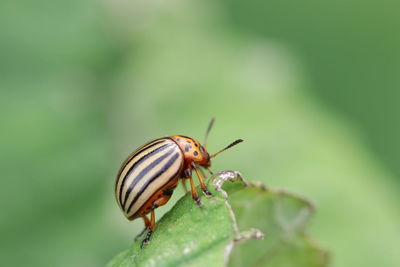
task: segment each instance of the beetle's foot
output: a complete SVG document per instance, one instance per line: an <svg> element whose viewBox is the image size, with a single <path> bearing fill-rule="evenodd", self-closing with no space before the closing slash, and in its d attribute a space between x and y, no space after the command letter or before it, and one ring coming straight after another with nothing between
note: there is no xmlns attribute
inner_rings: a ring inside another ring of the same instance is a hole
<svg viewBox="0 0 400 267"><path fill-rule="evenodd" d="M134 242L138 240L145 232L148 228L149 227L145 227L134 239Z"/></svg>
<svg viewBox="0 0 400 267"><path fill-rule="evenodd" d="M202 207L203 205L199 197L193 199L199 207Z"/></svg>
<svg viewBox="0 0 400 267"><path fill-rule="evenodd" d="M204 194L208 197L213 197L214 195L206 189L204 189L202 190Z"/></svg>
<svg viewBox="0 0 400 267"><path fill-rule="evenodd" d="M150 242L150 239L152 235L153 231L149 229L148 233L147 234L145 239L141 242L141 246L140 247L142 248Z"/></svg>

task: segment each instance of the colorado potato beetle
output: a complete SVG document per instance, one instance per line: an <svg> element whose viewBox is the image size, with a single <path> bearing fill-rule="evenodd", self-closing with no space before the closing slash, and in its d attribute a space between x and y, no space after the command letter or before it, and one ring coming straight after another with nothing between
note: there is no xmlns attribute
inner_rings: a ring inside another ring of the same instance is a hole
<svg viewBox="0 0 400 267"><path fill-rule="evenodd" d="M156 139L142 146L135 151L122 163L117 176L115 187L115 194L117 202L126 218L132 220L140 217L144 219L145 228L142 233L147 229L149 230L147 236L142 242L142 246L150 240L151 235L155 229L155 209L160 206L165 205L169 200L180 179L186 192L188 191L186 187L186 180L190 181L191 192L193 200L197 203L198 206L202 206L192 178L192 171L195 171L199 181L201 189L206 196L211 196L204 182L205 176L202 167L212 174L210 168L211 164L210 160L225 150L243 141L242 139L238 139L218 152L210 156L206 149L206 144L209 133L215 121L214 117L210 122L206 132L204 141L202 146L197 140L193 138L182 135L169 136ZM146 216L150 212L150 219Z"/></svg>

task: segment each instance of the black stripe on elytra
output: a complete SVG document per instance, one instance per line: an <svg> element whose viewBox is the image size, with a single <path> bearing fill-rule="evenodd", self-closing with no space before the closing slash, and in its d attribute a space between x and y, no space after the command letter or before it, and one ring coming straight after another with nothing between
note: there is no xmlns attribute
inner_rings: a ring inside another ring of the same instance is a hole
<svg viewBox="0 0 400 267"><path fill-rule="evenodd" d="M131 209L133 205L142 194L152 182L165 172L172 166L179 156L179 153L175 153L161 169L150 178L148 180L142 187L139 192L138 192L126 211L126 214L129 214L130 210ZM176 177L175 176L171 177L172 178Z"/></svg>
<svg viewBox="0 0 400 267"><path fill-rule="evenodd" d="M148 174L147 173L153 169L158 165L167 157L171 155L175 150L174 148L168 151L163 153L164 154L154 160L147 166L133 179L132 183L130 183L125 195L124 203L122 205L124 208L128 199L131 192L138 182L143 179L144 176Z"/></svg>
<svg viewBox="0 0 400 267"><path fill-rule="evenodd" d="M179 177L180 173L181 173L183 164L181 164L181 165L177 170L174 175L172 175L170 179L163 185L160 186L162 187L167 184L171 182L171 181L177 177ZM136 211L133 215L128 218L130 220L134 220L132 219L136 218L137 212L143 209L144 205L146 205L146 202L144 202ZM149 198L151 198L156 194L158 193L157 190L156 190L154 194ZM172 187L174 188L177 186Z"/></svg>
<svg viewBox="0 0 400 267"><path fill-rule="evenodd" d="M121 177L120 177L123 171L132 159L136 156L141 153L145 150L150 148L165 141L165 139L161 140L159 139L157 139L153 141L148 143L141 147L136 151L130 154L128 158L124 161L119 170L117 175L117 179L115 185L115 190L116 194L118 189L118 182L120 181ZM119 199L119 202L121 202L121 199ZM123 179L124 179L127 177L125 176ZM120 194L121 196L121 192L120 190Z"/></svg>
<svg viewBox="0 0 400 267"><path fill-rule="evenodd" d="M124 176L119 189L119 200L121 204L122 205L123 205L122 200L122 191L125 183L131 173L143 162L151 156L164 150L172 144L170 143L161 146L151 151L144 155L133 164L129 169L125 176ZM156 145L164 141L160 141L146 148L139 151L135 154L137 155L143 152L148 149L150 149ZM134 156L131 160L135 158Z"/></svg>
<svg viewBox="0 0 400 267"><path fill-rule="evenodd" d="M120 176L122 172L125 168L128 163L138 154L139 154L145 150L150 148L154 146L163 142L165 142L165 139L157 139L153 141L146 144L141 147L136 151L129 155L129 157L125 160L120 168L120 169L117 176L118 177Z"/></svg>

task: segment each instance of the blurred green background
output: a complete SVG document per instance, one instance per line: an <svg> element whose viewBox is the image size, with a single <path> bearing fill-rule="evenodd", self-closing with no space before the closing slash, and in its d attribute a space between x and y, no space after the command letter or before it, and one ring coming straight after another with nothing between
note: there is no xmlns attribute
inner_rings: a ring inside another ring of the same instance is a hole
<svg viewBox="0 0 400 267"><path fill-rule="evenodd" d="M2 266L102 266L118 252L126 248L143 225L141 221L128 222L118 209L113 194L115 176L120 164L130 152L143 143L160 136L182 134L202 139L209 119L216 115L217 122L209 139L209 151L216 151L236 138L243 138L246 142L214 159L213 170L235 169L251 180L261 180L269 186L285 187L314 201L318 209L309 230L322 246L332 250L332 266L400 266L398 250L400 211L399 207L400 171L399 113L400 81L400 3L396 1L349 0L328 2L315 0L293 1L222 0L218 1L133 1L125 0L103 1L19 1L3 0L0 4L0 103L1 125L0 140L2 177L1 181L0 256ZM157 219L183 194L179 187L168 206L159 209Z"/></svg>

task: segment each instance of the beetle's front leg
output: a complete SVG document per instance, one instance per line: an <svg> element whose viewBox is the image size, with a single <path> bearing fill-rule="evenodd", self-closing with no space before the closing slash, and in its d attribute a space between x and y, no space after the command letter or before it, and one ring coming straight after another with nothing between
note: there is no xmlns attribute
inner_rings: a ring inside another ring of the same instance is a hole
<svg viewBox="0 0 400 267"><path fill-rule="evenodd" d="M200 184L200 186L204 194L209 197L213 196L213 194L212 193L208 191L207 187L204 182L203 176L202 176L200 171L199 170L197 165L193 162L192 161L192 166L194 169L198 177Z"/></svg>
<svg viewBox="0 0 400 267"><path fill-rule="evenodd" d="M185 177L190 180L191 190L193 200L194 200L199 207L203 206L202 205L202 203L197 193L192 176L192 172L191 169L186 169L184 172Z"/></svg>

